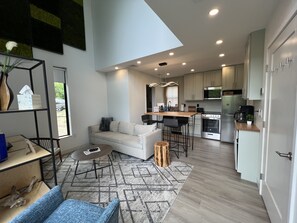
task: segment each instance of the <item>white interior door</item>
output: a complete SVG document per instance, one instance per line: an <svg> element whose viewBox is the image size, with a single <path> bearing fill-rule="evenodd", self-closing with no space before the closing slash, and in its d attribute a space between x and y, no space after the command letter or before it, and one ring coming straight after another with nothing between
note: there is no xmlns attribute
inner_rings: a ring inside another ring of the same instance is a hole
<svg viewBox="0 0 297 223"><path fill-rule="evenodd" d="M297 78L297 36L296 32L297 26L296 17L286 28L272 45L269 49L269 55L271 71L269 78L269 84L268 109L268 118L267 133L265 138L266 142L266 159L263 186L263 198L272 223L285 223L294 221L290 216L294 211L292 200L292 193L297 187L292 183L293 163L294 159L291 160L286 157L282 157L275 152L277 151L284 154L295 153L296 131L296 100Z"/></svg>

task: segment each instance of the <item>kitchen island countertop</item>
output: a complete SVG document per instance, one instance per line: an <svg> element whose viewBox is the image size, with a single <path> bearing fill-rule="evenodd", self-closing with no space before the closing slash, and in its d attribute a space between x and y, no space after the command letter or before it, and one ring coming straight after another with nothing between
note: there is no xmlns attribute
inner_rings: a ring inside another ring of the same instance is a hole
<svg viewBox="0 0 297 223"><path fill-rule="evenodd" d="M192 117L198 114L197 112L148 112L144 114L149 115L165 116L180 117Z"/></svg>

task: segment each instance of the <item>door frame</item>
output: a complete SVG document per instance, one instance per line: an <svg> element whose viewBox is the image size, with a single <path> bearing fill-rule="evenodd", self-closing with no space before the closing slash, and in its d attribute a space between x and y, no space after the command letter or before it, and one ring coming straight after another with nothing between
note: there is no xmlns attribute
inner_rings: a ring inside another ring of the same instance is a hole
<svg viewBox="0 0 297 223"><path fill-rule="evenodd" d="M287 28L293 25L293 29L297 32L297 17L295 12L294 14L280 31L276 37L268 47L267 46L266 52L267 70L265 73L265 89L266 89L264 97L264 113L263 120L265 124L263 127L262 138L262 155L261 173L264 173L264 178L260 184L260 194L262 194L263 188L265 186L264 181L267 175L268 144L267 141L269 125L268 121L270 116L270 96L271 84L272 62L272 52L276 49L275 47L279 45L278 42L283 42L286 32L288 32ZM292 223L297 222L297 153L297 92L297 88L296 91L296 100L294 122L294 136L295 136L292 148L292 153L293 153L290 178L290 199L288 202L288 223ZM297 63L297 59L293 62ZM266 206L270 206L269 204L265 204Z"/></svg>

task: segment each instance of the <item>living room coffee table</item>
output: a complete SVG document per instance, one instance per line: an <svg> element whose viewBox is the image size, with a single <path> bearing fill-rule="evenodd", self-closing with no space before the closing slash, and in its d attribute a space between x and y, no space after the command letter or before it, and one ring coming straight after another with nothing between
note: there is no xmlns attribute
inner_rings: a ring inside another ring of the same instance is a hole
<svg viewBox="0 0 297 223"><path fill-rule="evenodd" d="M95 172L95 176L97 180L98 176L97 178L97 170L112 166L112 160L110 156L112 153L112 147L109 145L103 144L99 144L97 145L93 145L88 148L83 148L73 152L71 155L71 158L77 161L76 167L75 170L75 176L93 171ZM87 161L89 160L93 160L93 169L87 171L81 172L77 172L77 171L79 164L80 161ZM96 167L97 164L95 160L100 158L104 156L108 156L109 164L102 166ZM83 152L91 149L95 148L98 147L100 148L100 151L98 151L91 153L87 155Z"/></svg>

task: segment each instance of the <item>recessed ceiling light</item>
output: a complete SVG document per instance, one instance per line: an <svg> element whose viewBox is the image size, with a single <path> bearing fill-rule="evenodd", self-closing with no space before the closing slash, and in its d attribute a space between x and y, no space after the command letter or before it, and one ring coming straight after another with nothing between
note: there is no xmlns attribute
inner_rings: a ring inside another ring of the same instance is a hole
<svg viewBox="0 0 297 223"><path fill-rule="evenodd" d="M225 64L220 65L223 67L224 67L227 65Z"/></svg>
<svg viewBox="0 0 297 223"><path fill-rule="evenodd" d="M116 66L115 69L116 70L118 70L120 68Z"/></svg>
<svg viewBox="0 0 297 223"><path fill-rule="evenodd" d="M170 52L169 55L172 56L174 55L174 52Z"/></svg>
<svg viewBox="0 0 297 223"><path fill-rule="evenodd" d="M186 62L183 62L182 65L185 66L186 64Z"/></svg>
<svg viewBox="0 0 297 223"><path fill-rule="evenodd" d="M141 61L137 61L137 64L141 64Z"/></svg>
<svg viewBox="0 0 297 223"><path fill-rule="evenodd" d="M223 53L219 54L219 57L224 57L225 55L226 54Z"/></svg>
<svg viewBox="0 0 297 223"><path fill-rule="evenodd" d="M169 74L171 73L166 73L167 76L171 75Z"/></svg>
<svg viewBox="0 0 297 223"><path fill-rule="evenodd" d="M210 16L214 16L218 14L219 10L215 8L216 9L212 9L209 13Z"/></svg>
<svg viewBox="0 0 297 223"><path fill-rule="evenodd" d="M194 72L195 70L196 69L191 69L191 72Z"/></svg>
<svg viewBox="0 0 297 223"><path fill-rule="evenodd" d="M223 42L223 40L217 40L216 43L218 45L222 44Z"/></svg>
<svg viewBox="0 0 297 223"><path fill-rule="evenodd" d="M155 71L159 70L157 69L159 68L154 68Z"/></svg>

